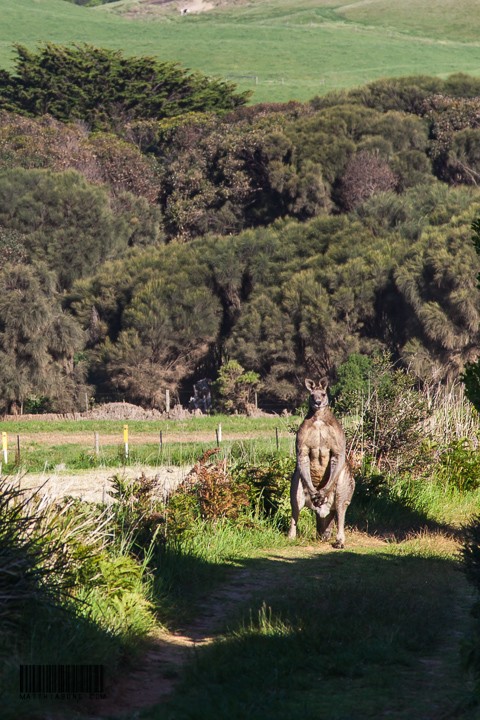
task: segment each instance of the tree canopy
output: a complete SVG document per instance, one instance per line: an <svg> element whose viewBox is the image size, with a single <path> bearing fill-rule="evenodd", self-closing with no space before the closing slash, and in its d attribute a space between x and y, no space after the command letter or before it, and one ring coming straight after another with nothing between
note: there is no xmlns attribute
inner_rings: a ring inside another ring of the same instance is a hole
<svg viewBox="0 0 480 720"><path fill-rule="evenodd" d="M353 91L336 93L301 104L246 106L233 87L195 76L173 65L84 46L67 48L48 45L36 54L19 49L17 73L2 73L0 82L0 208L0 250L5 287L18 286L23 274L28 292L15 303L16 321L5 303L0 310L4 361L0 363L0 387L4 387L4 409L23 402L32 393L40 365L68 390L65 403L43 379L37 382L52 407L75 405L74 394L88 382L93 393L113 395L160 408L167 388L185 401L195 380L207 377L214 382L222 368L243 368L240 377L257 378L261 402L294 407L301 396L303 375L328 374L334 382L339 367L351 356L376 356L384 351L421 381L449 382L473 364L480 353L478 260L470 239L472 221L480 215L478 120L480 81L465 76L384 80ZM38 360L28 354L30 305L36 292L45 311L40 327L46 339L57 322L63 350L40 343ZM12 391L12 366L23 380L20 388ZM162 82L153 94L151 84L155 79Z"/></svg>
<svg viewBox="0 0 480 720"><path fill-rule="evenodd" d="M162 62L152 57L126 57L120 52L88 45L62 46L47 42L37 53L17 44L14 73L3 71L0 75L0 108L31 116L49 114L62 121L79 120L94 128L112 128L135 118L164 118L194 111L226 111L244 103L248 95L236 92L233 84L195 72L190 72L174 62Z"/></svg>

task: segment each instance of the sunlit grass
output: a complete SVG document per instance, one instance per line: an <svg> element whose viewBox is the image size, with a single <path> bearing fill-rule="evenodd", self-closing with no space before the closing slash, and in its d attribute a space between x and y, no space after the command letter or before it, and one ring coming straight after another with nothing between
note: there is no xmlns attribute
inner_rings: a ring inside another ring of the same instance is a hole
<svg viewBox="0 0 480 720"><path fill-rule="evenodd" d="M0 66L9 67L13 61L12 44L18 42L33 47L44 40L58 43L87 42L100 46L122 50L128 54L158 55L162 60L177 60L189 68L230 79L243 90L252 90L254 102L271 101L305 100L333 89L358 86L378 78L418 74L447 75L458 71L480 74L480 46L475 43L479 30L479 14L471 11L471 0L424 5L418 0L410 0L409 4L371 3L357 9L331 8L330 3L294 2L260 2L234 5L227 10L181 16L177 11L162 19L132 20L117 15L112 7L87 9L59 0L3 0L0 30Z"/></svg>

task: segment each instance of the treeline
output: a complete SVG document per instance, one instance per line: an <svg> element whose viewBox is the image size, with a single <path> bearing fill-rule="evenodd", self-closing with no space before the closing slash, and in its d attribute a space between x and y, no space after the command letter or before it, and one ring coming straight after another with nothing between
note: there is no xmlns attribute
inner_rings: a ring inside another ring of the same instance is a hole
<svg viewBox="0 0 480 720"><path fill-rule="evenodd" d="M191 76L175 66L88 47L64 48L48 45L35 54L20 48L16 72L0 77L0 249L4 260L0 273L0 383L4 411L32 401L60 410L73 408L78 397L120 391L128 400L161 407L165 390L189 389L198 377L214 377L228 358L260 374L262 400L289 405L297 403L304 373L328 373L334 379L337 366L353 352L372 353L385 350L423 379L442 381L456 377L479 352L480 297L476 286L477 260L471 239L471 223L479 213L480 133L480 80L458 75L445 80L423 77L380 81L354 91L337 93L302 104L244 106L246 99L230 86L203 78L193 93ZM98 94L101 76L110 77L102 97ZM66 71L74 89L67 92ZM144 68L152 81L145 84Z"/></svg>

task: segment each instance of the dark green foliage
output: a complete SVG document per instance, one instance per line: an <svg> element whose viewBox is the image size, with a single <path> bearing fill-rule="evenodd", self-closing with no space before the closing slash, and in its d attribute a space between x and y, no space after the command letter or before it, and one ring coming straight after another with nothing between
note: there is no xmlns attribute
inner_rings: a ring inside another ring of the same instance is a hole
<svg viewBox="0 0 480 720"><path fill-rule="evenodd" d="M477 359L476 363L472 361L466 364L462 377L465 386L466 396L478 411L480 408L480 363ZM471 228L473 231L472 241L477 256L480 255L480 218L476 218L472 223ZM477 277L477 285L480 279L480 273Z"/></svg>
<svg viewBox="0 0 480 720"><path fill-rule="evenodd" d="M138 216L143 206L139 199L132 198L130 206L125 202L120 212L116 212L105 190L91 185L77 172L54 173L48 170L31 170L13 169L0 172L0 225L9 230L16 232L17 244L21 244L30 261L42 261L48 263L50 269L56 271L61 288L69 287L74 280L91 273L93 269L110 257L124 252L130 244L150 242L156 242L158 235L158 218L147 212L145 224Z"/></svg>
<svg viewBox="0 0 480 720"><path fill-rule="evenodd" d="M95 337L94 381L113 376L129 397L162 404L165 386L173 391L199 367L213 379L218 370L221 353L261 376L261 398L294 407L299 403L304 375L335 375L336 368L353 353L370 354L383 347L423 379L454 377L475 352L480 301L476 283L475 252L466 240L478 200L474 190L449 189L435 184L396 195L376 195L352 216L320 217L307 223L277 222L268 228L249 231L235 237L207 237L186 245L172 244L158 250L131 254L128 259L108 266L93 279L76 285L70 304L91 337ZM455 215L455 228L449 225Z"/></svg>
<svg viewBox="0 0 480 720"><path fill-rule="evenodd" d="M64 412L75 409L81 396L85 397L86 388L84 383L85 367L75 361L75 354L83 345L83 333L74 318L62 312L59 296L55 289L54 275L43 265L33 266L6 264L0 270L0 410L4 412L18 412L23 402L30 397L46 396L53 410Z"/></svg>
<svg viewBox="0 0 480 720"><path fill-rule="evenodd" d="M334 374L352 352L370 356L383 348L421 379L452 380L477 358L480 301L475 282L475 255L467 239L469 225L480 208L478 189L462 187L477 173L476 80L416 78L380 81L362 89L300 104L235 107L240 101L213 81L207 85L226 100L215 107L188 100L187 85L194 79L175 66L88 47L60 48L49 44L36 54L19 48L18 75L2 74L3 97L16 102L49 103L61 119L81 118L110 132L90 131L77 124L66 125L48 116L33 118L0 112L0 251L10 263L46 262L56 273L60 288L68 290L67 312L76 314L84 329L89 379L101 393L119 392L131 401L162 408L167 388L175 401L199 377L215 378L225 357L261 376L261 401L292 407L298 405L304 375ZM453 189L433 178L431 157L440 175L439 157L448 180L462 185ZM164 77L157 98L145 78L146 67L154 78ZM187 248L173 242L166 250L150 247L162 241L164 229L167 240L189 241ZM71 81L71 105L65 106L61 85ZM154 104L163 98L169 110L162 111ZM181 92L173 89L176 81L183 83ZM220 105L230 113L215 114Z"/></svg>
<svg viewBox="0 0 480 720"><path fill-rule="evenodd" d="M128 120L169 117L191 111L220 111L229 110L245 102L247 95L236 93L233 84L209 78L199 73L189 73L176 63L159 61L150 57L125 57L121 53L88 45L68 47L47 43L37 54L20 45L16 46L17 54L14 74L5 73L0 79L0 108L31 116L49 114L63 121L81 120L96 128L114 128Z"/></svg>
<svg viewBox="0 0 480 720"><path fill-rule="evenodd" d="M337 382L330 389L331 395L336 412L341 413L347 413L358 412L367 399L370 387L372 372L372 359L367 356L354 353L343 363L337 368Z"/></svg>
<svg viewBox="0 0 480 720"><path fill-rule="evenodd" d="M467 397L478 411L480 408L480 364L478 363L473 363L467 364L461 377L464 384Z"/></svg>
<svg viewBox="0 0 480 720"><path fill-rule="evenodd" d="M294 145L284 130L285 118L273 113L268 117L245 121L234 116L223 122L212 115L193 114L159 123L139 122L129 125L127 134L146 152L154 154L158 161L160 180L159 199L169 235L185 239L210 232L225 234L237 232L245 227L267 224L287 214L303 220L329 210L331 205L328 188L324 180L321 166L306 159L299 160Z"/></svg>
<svg viewBox="0 0 480 720"><path fill-rule="evenodd" d="M287 528L291 514L289 494L290 481L295 467L295 459L291 457L280 457L272 455L263 462L254 464L242 462L232 468L232 472L237 481L245 483L249 488L249 495L252 506L264 516L273 520L282 530Z"/></svg>

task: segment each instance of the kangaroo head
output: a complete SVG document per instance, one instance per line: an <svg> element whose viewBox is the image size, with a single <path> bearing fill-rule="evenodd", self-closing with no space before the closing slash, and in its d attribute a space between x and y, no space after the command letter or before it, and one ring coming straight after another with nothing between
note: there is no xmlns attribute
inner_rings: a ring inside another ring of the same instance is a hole
<svg viewBox="0 0 480 720"><path fill-rule="evenodd" d="M310 394L309 403L311 411L316 411L329 405L327 390L328 385L327 378L323 377L316 385L314 381L307 379L305 381L305 385Z"/></svg>

